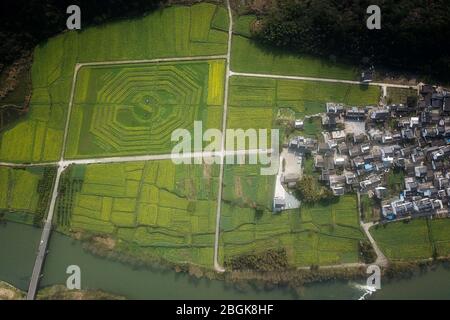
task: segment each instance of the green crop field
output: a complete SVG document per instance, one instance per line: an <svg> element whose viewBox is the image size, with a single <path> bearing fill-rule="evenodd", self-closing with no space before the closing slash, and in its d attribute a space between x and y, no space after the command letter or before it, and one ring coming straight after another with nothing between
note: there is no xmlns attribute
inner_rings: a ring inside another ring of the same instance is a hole
<svg viewBox="0 0 450 320"><path fill-rule="evenodd" d="M252 207L260 206L267 210L272 210L272 200L274 192L275 176L265 175L260 174L261 165L234 165L230 164L224 166L224 177L223 182L224 186L223 191L222 200L233 205Z"/></svg>
<svg viewBox="0 0 450 320"><path fill-rule="evenodd" d="M387 101L385 101L389 104L393 103L394 104L400 104L398 103L406 104L408 96L417 96L417 90L413 89L399 88L392 87L388 87L387 90Z"/></svg>
<svg viewBox="0 0 450 320"><path fill-rule="evenodd" d="M408 223L398 222L390 223L384 226L380 226L377 228L373 227L369 230L388 259L397 260L414 260L430 258L432 255L432 244L430 240L429 231L427 225L427 221L423 219L417 219Z"/></svg>
<svg viewBox="0 0 450 320"><path fill-rule="evenodd" d="M71 158L81 158L101 156L160 153L170 153L174 143L171 140L171 134L176 129L186 129L192 131L194 121L204 121L204 129L221 127L224 77L225 66L223 60L190 62L84 67L79 72L71 118L66 157Z"/></svg>
<svg viewBox="0 0 450 320"><path fill-rule="evenodd" d="M250 39L250 28L251 24L256 17L252 15L238 17L234 25L234 33L232 41L232 70L240 72L265 73L272 74L291 75L352 80L358 80L359 75L356 68L345 64L336 62L332 59L323 59L301 54L290 53L271 47L266 47L259 44L254 40Z"/></svg>
<svg viewBox="0 0 450 320"><path fill-rule="evenodd" d="M54 168L49 167L29 168L24 169L20 168L4 167L0 166L0 219L4 218L8 221L12 221L29 224L38 223L42 220L47 210L49 203L50 195L54 181L54 176L55 172Z"/></svg>
<svg viewBox="0 0 450 320"><path fill-rule="evenodd" d="M67 32L51 39L35 48L32 70L32 82L33 90L30 111L26 116L0 133L0 160L12 162L45 162L58 160L61 153L63 134L74 70L76 63L122 60L146 59L208 55L221 55L227 52L227 34L228 22L225 9L212 4L203 3L191 6L175 6L149 14L141 19L126 20L88 28L80 32Z"/></svg>
<svg viewBox="0 0 450 320"><path fill-rule="evenodd" d="M437 256L446 257L450 255L450 219L435 219L430 221L431 238L433 242L435 251Z"/></svg>
<svg viewBox="0 0 450 320"><path fill-rule="evenodd" d="M367 105L379 103L380 89L373 86L363 86L348 84L293 80L279 80L275 79L235 76L230 79L230 87L229 106L227 122L227 127L234 129L246 129L250 128L259 129L266 129L277 128L275 121L279 108L288 108L295 112L296 116L300 117L325 112L325 102L336 102L348 105ZM307 135L315 136L317 132L306 123L305 128Z"/></svg>
<svg viewBox="0 0 450 320"><path fill-rule="evenodd" d="M302 131L301 130L302 134L306 137L309 137L317 139L320 139L321 137L322 130L321 117L314 117L312 118L308 118L308 119L304 121L304 127Z"/></svg>
<svg viewBox="0 0 450 320"><path fill-rule="evenodd" d="M250 38L251 36L251 24L255 21L256 17L257 16L251 15L241 15L243 16L238 16L235 22L234 23L234 28L233 33L239 35Z"/></svg>
<svg viewBox="0 0 450 320"><path fill-rule="evenodd" d="M290 266L297 266L308 267L312 265L328 265L340 263L358 262L358 242L365 238L358 224L356 197L353 195L347 195L337 199L334 203L320 204L310 207L302 206L301 210L291 210L278 214L272 214L272 203L275 176L260 176L259 166L245 165L225 166L222 205L220 244L220 257L224 262L237 256L263 251L269 249L285 248Z"/></svg>
<svg viewBox="0 0 450 320"><path fill-rule="evenodd" d="M261 107L267 108L282 107L290 108L299 115L309 115L324 112L326 102L334 102L343 103L350 106L355 105L359 105L374 104L378 103L380 95L380 89L373 86L366 86L338 83L329 83L309 81L293 80L278 80L266 78L238 77L232 77L230 84L230 100L229 102L231 106L252 108Z"/></svg>
<svg viewBox="0 0 450 320"><path fill-rule="evenodd" d="M219 166L207 165L174 165L171 160L163 161L138 162L111 164L79 165L71 167L63 176L57 205L56 218L57 228L62 232L79 231L94 234L104 234L112 236L117 241L117 248L136 256L159 257L171 262L188 263L211 267L213 260L213 251Z"/></svg>

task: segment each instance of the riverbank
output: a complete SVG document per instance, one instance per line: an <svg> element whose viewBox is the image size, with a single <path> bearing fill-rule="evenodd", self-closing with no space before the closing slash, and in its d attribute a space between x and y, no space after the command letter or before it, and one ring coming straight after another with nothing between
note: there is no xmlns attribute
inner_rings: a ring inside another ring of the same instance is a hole
<svg viewBox="0 0 450 320"><path fill-rule="evenodd" d="M186 274L195 279L222 280L226 286L231 286L236 290L244 293L251 291L268 291L283 288L294 298L300 298L307 287L335 282L365 283L367 276L365 264L351 266L334 266L306 268L302 269L290 268L283 270L272 270L267 272L255 271L229 271L229 269L223 273L217 273L211 270L188 264L175 264L155 258L154 260L140 260L121 252L111 250L106 246L101 247L85 240L82 248L97 256L131 265L135 268L147 267L172 270L178 273ZM449 268L449 257L441 257L440 258L408 262L392 262L386 267L382 267L382 279L386 282L392 282L410 279L416 276L425 274L441 267L445 269ZM110 243L107 241L101 241L98 243Z"/></svg>
<svg viewBox="0 0 450 320"><path fill-rule="evenodd" d="M22 291L10 284L6 282L2 281L0 281L0 300L21 300L25 298L26 297L26 293Z"/></svg>
<svg viewBox="0 0 450 320"><path fill-rule="evenodd" d="M104 292L100 290L68 290L65 286L61 285L56 285L47 287L40 290L37 296L37 300L122 300L126 298L124 297ZM0 300L24 300L26 297L26 292L23 291L4 281L0 281Z"/></svg>
<svg viewBox="0 0 450 320"><path fill-rule="evenodd" d="M61 285L55 285L53 286L44 288L40 290L37 296L37 300L122 300L126 299L125 297L109 293L99 290L68 290L65 286Z"/></svg>
<svg viewBox="0 0 450 320"><path fill-rule="evenodd" d="M57 285L65 284L68 276L66 272L67 266L75 264L81 268L81 288L85 290L94 290L99 289L117 296L123 296L130 299L223 299L267 299L272 300L285 299L358 299L362 295L366 282L365 268L329 269L321 268L310 270L290 270L263 272L257 271L216 273L210 270L200 273L197 268L187 266L161 265L138 263L132 264L126 260L118 261L117 256L103 257L91 253L83 242L59 233L54 232L50 241L49 252L40 284L41 290ZM450 270L444 263L435 263L429 261L413 263L392 263L389 269L383 270L382 281L382 290L372 295L369 299L404 298L404 293L397 287L407 287L409 297L420 299L431 297L442 298L447 297L450 289ZM27 291L32 265L36 255L30 243L39 242L40 229L25 225L13 223L8 223L0 233L0 239L8 240L9 245L0 256L6 260L0 267L0 279L4 280L23 291ZM434 285L430 286L428 281L434 281Z"/></svg>

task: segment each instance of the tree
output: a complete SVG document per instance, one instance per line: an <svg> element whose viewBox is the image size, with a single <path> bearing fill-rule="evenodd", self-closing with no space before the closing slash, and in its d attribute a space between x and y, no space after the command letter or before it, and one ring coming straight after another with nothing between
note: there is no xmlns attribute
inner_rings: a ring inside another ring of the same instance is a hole
<svg viewBox="0 0 450 320"><path fill-rule="evenodd" d="M320 185L315 177L308 175L304 175L301 180L297 181L296 192L299 198L306 203L315 203L331 199L335 197L330 189Z"/></svg>

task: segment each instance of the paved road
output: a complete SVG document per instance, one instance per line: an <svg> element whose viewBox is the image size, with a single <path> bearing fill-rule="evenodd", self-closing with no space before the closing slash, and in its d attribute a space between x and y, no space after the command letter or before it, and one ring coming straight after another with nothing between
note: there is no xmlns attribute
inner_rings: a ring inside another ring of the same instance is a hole
<svg viewBox="0 0 450 320"><path fill-rule="evenodd" d="M226 62L226 78L224 88L224 104L223 108L222 131L223 133L226 132L226 125L228 105L228 101L229 81L231 74L230 66L231 60L231 52L232 36L233 24L232 13L230 4L230 0L227 0L227 7L229 22L228 38L228 42ZM220 265L218 257L219 257L219 243L220 227L221 209L222 201L223 185L224 165L222 160L220 165L219 180L219 185L217 205L216 218L215 243L214 241L214 269L218 272L223 272L225 271L224 267ZM225 149L225 139L223 138L221 142L221 151L223 152Z"/></svg>
<svg viewBox="0 0 450 320"><path fill-rule="evenodd" d="M386 267L388 264L388 260L385 255L384 255L371 235L369 230L374 224L373 222L367 223L362 223L361 221L361 226L363 229L372 246L374 250L377 255L377 260L376 258L375 264L379 266Z"/></svg>
<svg viewBox="0 0 450 320"><path fill-rule="evenodd" d="M207 158L219 158L223 159L227 156L258 154L264 154L271 153L273 149L249 149L247 150L240 150L234 151L234 150L210 152L206 151L202 152L194 152L179 154L167 154L149 155L131 156L115 157L95 158L83 159L65 160L61 162L65 166L72 164L92 164L117 163L143 161L171 160L179 159L200 158L200 157Z"/></svg>
<svg viewBox="0 0 450 320"><path fill-rule="evenodd" d="M244 150L231 151L233 150L217 151L194 152L179 154L164 154L148 155L126 156L105 157L99 158L73 159L68 159L56 162L25 164L0 162L0 166L24 168L22 167L35 167L52 165L57 166L61 165L65 167L72 164L92 164L117 163L143 161L170 160L179 159L200 158L198 157L209 158L215 158L213 157L225 158L226 156L239 155L264 154L268 154L272 153L273 149L248 149Z"/></svg>
<svg viewBox="0 0 450 320"><path fill-rule="evenodd" d="M384 83L373 82L367 83L363 83L359 81L348 80L344 80L328 78L307 77L299 76L291 76L271 74L248 73L238 72L231 72L230 76L238 76L257 77L264 78L285 79L296 80L313 81L324 82L339 83L354 84L359 85L366 84L372 86L388 87L403 88L412 88L417 89L417 85L407 85Z"/></svg>

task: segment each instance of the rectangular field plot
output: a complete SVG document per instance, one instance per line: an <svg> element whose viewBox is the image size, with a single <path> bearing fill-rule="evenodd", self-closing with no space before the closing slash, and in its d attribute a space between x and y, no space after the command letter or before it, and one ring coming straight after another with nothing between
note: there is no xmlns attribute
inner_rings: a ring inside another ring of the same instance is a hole
<svg viewBox="0 0 450 320"><path fill-rule="evenodd" d="M415 260L426 259L432 257L432 244L430 240L429 230L427 226L427 221L423 219L416 219L418 220L413 220L408 223L399 222L389 223L383 226L373 227L369 230L382 251L388 259L397 260Z"/></svg>
<svg viewBox="0 0 450 320"><path fill-rule="evenodd" d="M290 108L300 115L310 115L325 112L325 102L332 102L343 103L348 106L377 104L381 93L379 87L339 83L333 83L309 81L248 77L237 76L231 78L230 87L230 95L229 102L231 106L242 107L259 107L270 108L277 107Z"/></svg>
<svg viewBox="0 0 450 320"><path fill-rule="evenodd" d="M134 60L146 60L158 58L216 55L225 55L227 50L227 35L228 23L226 9L209 3L203 3L190 6L174 6L153 12L141 18L120 21L87 28L79 32L66 32L52 38L34 49L32 72L32 96L29 113L0 133L0 160L10 162L47 162L59 160L63 143L64 129L71 91L73 75L76 63ZM212 94L207 103L215 104L221 98L216 84L213 85Z"/></svg>
<svg viewBox="0 0 450 320"><path fill-rule="evenodd" d="M343 263L358 262L358 242L365 237L358 224L356 197L352 195L347 195L339 198L332 202L308 207L304 206L299 210L291 210L276 214L272 214L272 207L274 176L260 176L259 166L245 165L230 165L225 167L220 230L220 245L219 254L225 266L231 259L241 256L261 252L270 249L285 249L289 264L294 267L308 267L312 265L329 265Z"/></svg>
<svg viewBox="0 0 450 320"><path fill-rule="evenodd" d="M289 108L299 117L325 112L326 108L326 102L334 102L343 103L349 106L356 105L371 105L378 103L380 96L380 88L373 86L366 86L338 83L331 83L295 80L284 80L264 78L233 76L230 81L229 104L227 119L227 127L233 129L268 129L270 134L270 129L278 127L276 123L279 108ZM305 124L305 130L309 129Z"/></svg>
<svg viewBox="0 0 450 320"><path fill-rule="evenodd" d="M399 88L392 87L388 87L387 90L387 101L385 101L389 104L406 104L407 102L407 98L411 96L415 97L417 94L417 90L413 89Z"/></svg>
<svg viewBox="0 0 450 320"><path fill-rule="evenodd" d="M175 165L169 160L160 161L138 162L110 164L80 165L70 167L64 174L61 182L62 194L58 199L56 214L57 228L64 233L79 232L94 235L98 234L112 237L115 249L139 257L161 258L174 263L190 263L211 268L213 261L214 241L219 167L207 165Z"/></svg>
<svg viewBox="0 0 450 320"><path fill-rule="evenodd" d="M223 60L186 62L83 67L79 70L73 105L66 154L67 158L79 158L121 155L150 154L170 153L176 142L171 142L171 134L177 129L193 130L194 121L203 121L203 130L210 128L219 129L221 124L225 65Z"/></svg>
<svg viewBox="0 0 450 320"><path fill-rule="evenodd" d="M450 255L450 219L435 219L430 221L431 237L434 244L434 248L436 251L437 255L442 257L446 257Z"/></svg>
<svg viewBox="0 0 450 320"><path fill-rule="evenodd" d="M56 168L52 167L26 168L28 169L19 168L5 167L0 166L0 219L22 223L39 225L47 212L55 176L56 172Z"/></svg>

